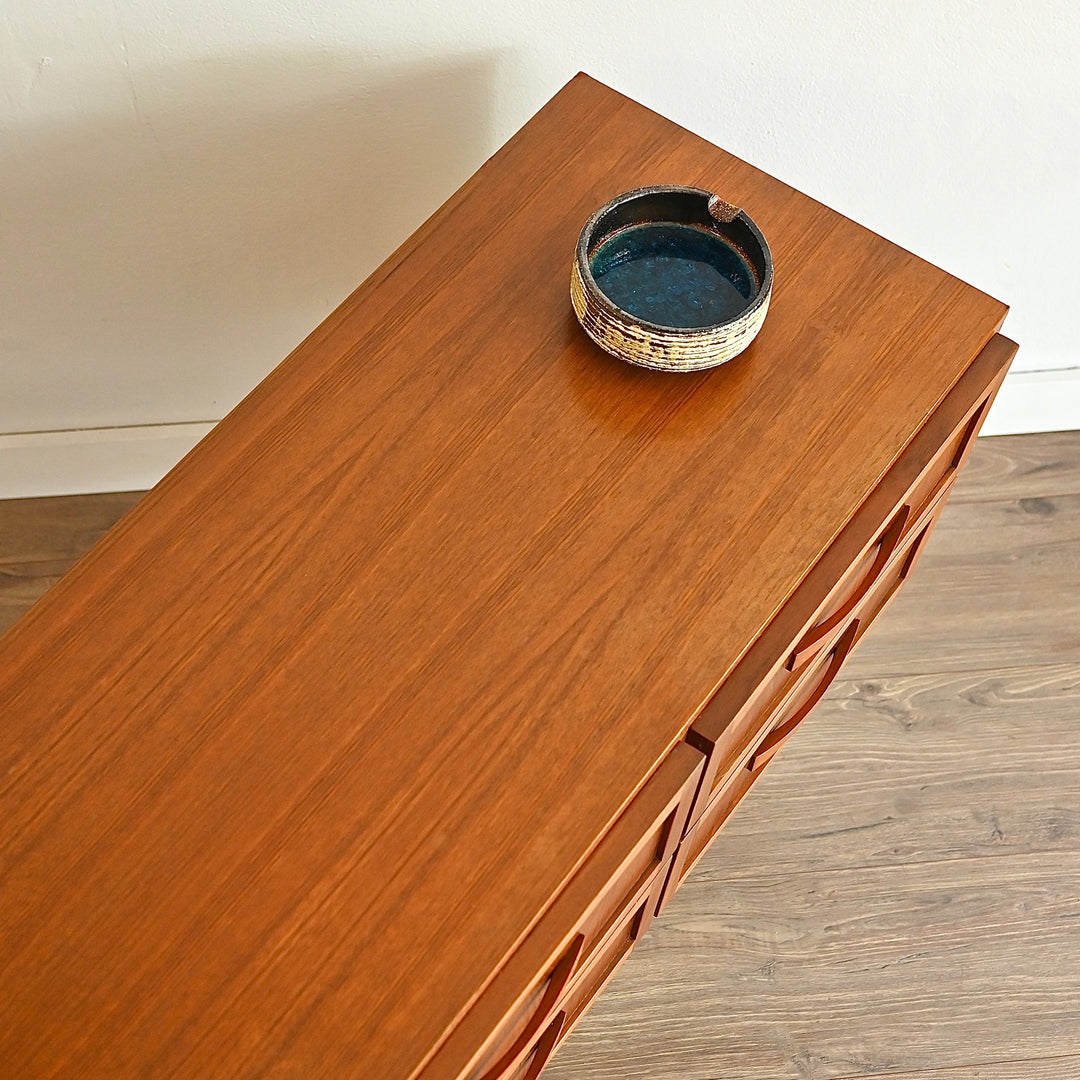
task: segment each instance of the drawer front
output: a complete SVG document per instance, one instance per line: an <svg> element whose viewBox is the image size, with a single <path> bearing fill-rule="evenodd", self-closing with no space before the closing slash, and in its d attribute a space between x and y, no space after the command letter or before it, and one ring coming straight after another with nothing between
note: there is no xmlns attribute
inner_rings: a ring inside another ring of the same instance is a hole
<svg viewBox="0 0 1080 1080"><path fill-rule="evenodd" d="M686 743L677 745L637 795L558 896L416 1076L423 1080L497 1080L515 1076L552 1022L571 983L593 963L593 957L635 904L650 903L649 918L655 909L699 783L705 758Z"/></svg>
<svg viewBox="0 0 1080 1080"><path fill-rule="evenodd" d="M468 1080L494 1080L517 1075L522 1065L538 1057L537 1049L547 1034L571 975L577 970L585 938L581 932L573 937L561 956L554 963L512 1007L488 1040L486 1047L468 1070Z"/></svg>
<svg viewBox="0 0 1080 1080"><path fill-rule="evenodd" d="M718 833L761 774L763 770L753 771L743 767L733 775L705 808L699 818L685 836L673 861L671 880L665 889L661 901L661 910L696 865Z"/></svg>
<svg viewBox="0 0 1080 1080"><path fill-rule="evenodd" d="M746 769L753 773L762 769L815 707L835 679L843 663L854 644L861 625L859 618L852 618L836 643L824 657L819 657L808 676L800 681L780 712L771 722L763 739L757 743L745 764Z"/></svg>
<svg viewBox="0 0 1080 1080"><path fill-rule="evenodd" d="M688 823L692 827L731 775L733 767L787 702L818 657L829 654L851 621L880 591L880 583L889 575L934 507L939 506L972 444L1016 347L1004 339L994 338L966 372L782 608L731 672L692 724L686 739L708 757L701 788Z"/></svg>
<svg viewBox="0 0 1080 1080"><path fill-rule="evenodd" d="M972 408L960 418L940 448L920 472L868 549L863 551L839 581L815 616L813 625L803 633L788 655L785 666L788 671L796 671L821 649L829 646L893 559L931 508L939 503L955 479L958 471L969 453L994 394L989 390Z"/></svg>
<svg viewBox="0 0 1080 1080"><path fill-rule="evenodd" d="M719 777L717 788L682 842L673 862L672 879L661 898L661 908L702 855L713 838L771 759L818 702L834 679L856 640L861 625L858 619L852 619L839 639L826 654L817 658L804 672L782 705L738 758L728 764Z"/></svg>
<svg viewBox="0 0 1080 1080"><path fill-rule="evenodd" d="M907 579L925 549L929 536L943 509L949 485L939 492L937 501L920 517L911 535L886 572L869 592L859 609L856 616L858 624L854 645L858 642L872 623L881 613L897 593L900 587Z"/></svg>
<svg viewBox="0 0 1080 1080"><path fill-rule="evenodd" d="M558 1041L562 1041L610 979L648 927L658 906L662 892L670 873L670 866L666 865L656 873L655 881L626 909L569 987L560 1007L566 1019Z"/></svg>
<svg viewBox="0 0 1080 1080"><path fill-rule="evenodd" d="M693 827L729 784L732 778L750 759L767 733L788 724L794 729L831 683L854 641L858 629L854 616L849 614L847 622L832 635L828 649L814 655L794 673L777 666L786 676L777 682L779 689L770 696L756 700L752 711L744 710L733 727L725 730L727 754L714 753L703 775L702 790L695 801L693 816L687 827ZM688 741L706 753L708 748L698 742L700 737L694 725L687 734ZM876 594L876 589L870 588L863 595Z"/></svg>
<svg viewBox="0 0 1080 1080"><path fill-rule="evenodd" d="M922 473L906 495L906 501L913 509L912 521L922 517L929 508L937 503L955 479L958 472L970 452L990 406L997 388L996 383L955 429L943 445L931 463Z"/></svg>
<svg viewBox="0 0 1080 1080"><path fill-rule="evenodd" d="M585 935L577 934L571 944L572 954L581 961L568 969L573 976L564 980L560 974L544 980L551 1004L540 1003L537 1015L552 1016L551 1022L539 1025L540 1036L532 1036L531 1042L519 1038L520 1048L506 1053L497 1062L490 1053L470 1069L468 1080L517 1080L535 1075L605 984L639 938L644 934L659 906L662 894L669 878L674 855L673 851L665 862L656 868L608 923L585 957L580 947ZM551 1045L545 1050L545 1041L551 1039Z"/></svg>
<svg viewBox="0 0 1080 1080"><path fill-rule="evenodd" d="M788 654L783 668L789 672L797 672L822 651L829 648L891 562L901 544L911 517L911 506L905 501L894 512L869 549L863 552L842 577L823 607L816 615L814 624L805 631Z"/></svg>
<svg viewBox="0 0 1080 1080"><path fill-rule="evenodd" d="M770 761L817 704L837 675L846 657L896 594L913 569L942 510L949 483L936 493L936 501L925 510L884 572L868 591L828 653L815 659L784 701L782 707L769 719L755 742L718 774L717 787L685 836L673 861L672 876L661 897L661 908L704 853L715 836Z"/></svg>
<svg viewBox="0 0 1080 1080"><path fill-rule="evenodd" d="M511 1070L501 1074L497 1080L535 1080L545 1066L564 1035L566 1028L566 1014L561 1011L554 1016L526 1055Z"/></svg>
<svg viewBox="0 0 1080 1080"><path fill-rule="evenodd" d="M570 985L560 999L553 1020L519 1061L511 1063L501 1074L490 1074L490 1080L533 1080L628 955L648 927L657 908L663 888L670 878L670 862L659 868L609 928L589 958L576 973Z"/></svg>

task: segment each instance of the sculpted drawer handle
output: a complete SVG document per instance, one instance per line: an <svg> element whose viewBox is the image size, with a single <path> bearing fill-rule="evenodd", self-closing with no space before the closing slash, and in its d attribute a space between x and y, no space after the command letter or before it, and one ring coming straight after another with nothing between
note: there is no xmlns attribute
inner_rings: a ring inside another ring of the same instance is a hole
<svg viewBox="0 0 1080 1080"><path fill-rule="evenodd" d="M877 541L877 553L870 567L857 587L840 608L806 632L788 658L785 666L789 670L795 670L819 648L823 639L851 616L885 568L899 543L911 512L910 506L906 503L901 506Z"/></svg>
<svg viewBox="0 0 1080 1080"><path fill-rule="evenodd" d="M535 1037L560 998L573 972L585 942L584 934L577 934L558 962L550 977L544 994L533 1015L510 1049L484 1074L481 1080L499 1080L513 1066ZM545 1033L535 1053L533 1064L542 1058L540 1066L535 1069L531 1066L523 1080L529 1080L537 1074L551 1052L561 1030L564 1014L560 1013ZM547 1054L542 1054L543 1046L553 1028L555 1028Z"/></svg>
<svg viewBox="0 0 1080 1080"><path fill-rule="evenodd" d="M551 1022L538 1043L532 1059L526 1072L520 1080L536 1080L550 1058L557 1044L566 1020L565 1012L560 1011Z"/></svg>
<svg viewBox="0 0 1080 1080"><path fill-rule="evenodd" d="M747 768L752 772L756 771L766 764L820 700L836 676L853 645L858 632L859 620L854 619L832 651L831 659L813 692L792 717L773 730L769 734L748 761Z"/></svg>

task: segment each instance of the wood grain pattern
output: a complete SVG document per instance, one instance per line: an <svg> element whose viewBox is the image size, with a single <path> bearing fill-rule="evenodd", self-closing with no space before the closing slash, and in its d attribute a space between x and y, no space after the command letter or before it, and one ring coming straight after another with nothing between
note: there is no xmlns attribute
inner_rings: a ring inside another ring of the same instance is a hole
<svg viewBox="0 0 1080 1080"><path fill-rule="evenodd" d="M0 529L0 630L7 628L96 541L146 493L138 492L4 501ZM980 437L949 498L950 505L973 501L1047 497L1080 493L1080 452L1075 431L1013 436Z"/></svg>
<svg viewBox="0 0 1080 1080"><path fill-rule="evenodd" d="M31 568L40 563L50 568L46 576L59 577L145 495L145 491L9 500L3 502L0 530L0 565ZM980 437L949 498L952 505L970 501L984 501L1080 494L1080 453L1075 432L1058 432L1029 435ZM19 614L26 610L12 602L11 609Z"/></svg>
<svg viewBox="0 0 1080 1080"><path fill-rule="evenodd" d="M4 638L0 686L6 732L0 762L0 1057L13 1077L408 1077L506 958L684 730L695 712L1003 319L1004 306L583 76L557 97L318 329ZM604 356L581 333L566 302L566 267L582 220L615 191L666 180L703 186L747 208L769 238L778 273L768 322L740 360L706 374L675 378L634 370Z"/></svg>

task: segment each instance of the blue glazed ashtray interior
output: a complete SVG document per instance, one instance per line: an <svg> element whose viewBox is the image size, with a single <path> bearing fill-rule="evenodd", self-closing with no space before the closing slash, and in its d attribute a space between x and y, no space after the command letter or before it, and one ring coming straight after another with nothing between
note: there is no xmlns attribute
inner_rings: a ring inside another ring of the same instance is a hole
<svg viewBox="0 0 1080 1080"><path fill-rule="evenodd" d="M659 325L690 328L712 326L735 318L756 296L758 284L754 271L745 255L716 232L698 225L675 222L652 222L628 226L605 238L589 257L589 266L597 286L614 304L638 318Z"/></svg>
<svg viewBox="0 0 1080 1080"><path fill-rule="evenodd" d="M755 304L764 284L771 278L771 260L761 234L745 214L702 189L659 187L629 192L595 215L583 235L583 251L593 284L615 308L650 326L690 330L721 326L736 320Z"/></svg>

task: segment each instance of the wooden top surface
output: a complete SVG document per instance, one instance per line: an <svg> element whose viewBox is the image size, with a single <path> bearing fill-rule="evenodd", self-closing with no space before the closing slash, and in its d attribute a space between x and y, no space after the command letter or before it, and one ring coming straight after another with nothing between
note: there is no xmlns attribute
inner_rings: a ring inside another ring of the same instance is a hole
<svg viewBox="0 0 1080 1080"><path fill-rule="evenodd" d="M1004 306L583 75L576 78L335 312L0 643L0 1056L10 1077L406 1077L575 868L1003 318ZM771 243L777 273L770 314L748 353L711 373L669 376L634 369L602 354L576 326L568 301L568 270L578 231L590 211L622 189L665 181L703 186L748 209Z"/></svg>

